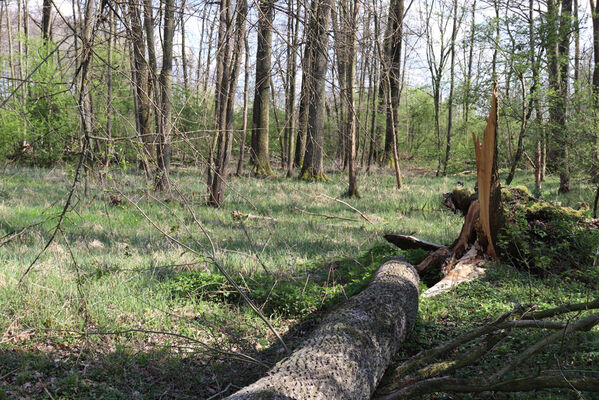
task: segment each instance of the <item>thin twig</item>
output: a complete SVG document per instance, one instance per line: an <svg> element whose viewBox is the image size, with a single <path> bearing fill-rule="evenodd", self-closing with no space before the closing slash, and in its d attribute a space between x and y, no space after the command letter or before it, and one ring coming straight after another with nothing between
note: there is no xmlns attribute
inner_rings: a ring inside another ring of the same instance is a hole
<svg viewBox="0 0 599 400"><path fill-rule="evenodd" d="M216 258L215 256L205 256L179 240L170 235L162 229L134 202L130 198L119 191L122 196L135 207L150 224L164 236L172 242L201 257L205 257L211 260L212 262L245 301L274 334L287 352L290 353L290 350L282 338L269 321L252 301L233 279Z"/></svg>
<svg viewBox="0 0 599 400"><path fill-rule="evenodd" d="M320 194L316 197L324 197L328 199L333 200L342 204L346 206L352 210L357 213L365 220L371 224L373 224L373 222L362 212L348 203L342 200L329 196L325 194Z"/></svg>
<svg viewBox="0 0 599 400"><path fill-rule="evenodd" d="M317 213L310 212L299 208L298 207L294 207L294 209L302 213L310 215L322 217L328 219L338 219L348 221L360 222L360 221L356 219L329 215Z"/></svg>

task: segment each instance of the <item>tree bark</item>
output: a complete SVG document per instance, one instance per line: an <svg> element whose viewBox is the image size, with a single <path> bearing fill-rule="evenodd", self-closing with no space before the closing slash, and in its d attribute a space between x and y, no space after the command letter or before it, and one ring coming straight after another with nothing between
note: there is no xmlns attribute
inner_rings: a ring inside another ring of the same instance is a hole
<svg viewBox="0 0 599 400"><path fill-rule="evenodd" d="M182 0L180 13L180 17L181 41L181 53L183 74L183 78L184 96L188 95L189 84L188 77L188 65L186 51L185 15L185 0Z"/></svg>
<svg viewBox="0 0 599 400"><path fill-rule="evenodd" d="M386 96L389 100L386 109L386 120L385 143L384 153L385 161L390 161L389 155L393 156L393 163L398 163L399 161L395 156L394 146L396 146L398 127L398 115L400 100L400 94L401 76L400 72L403 37L403 24L404 0L391 0L389 7L388 28L391 34L388 43L385 47L387 53L385 58L387 59L386 65L387 85L388 95Z"/></svg>
<svg viewBox="0 0 599 400"><path fill-rule="evenodd" d="M277 364L264 378L230 396L229 400L275 399L284 400L312 399L317 400L333 399L360 400L370 398L392 358L414 325L418 307L418 275L412 266L403 260L395 259L387 262L381 266L366 289L329 314L299 349L290 356Z"/></svg>
<svg viewBox="0 0 599 400"><path fill-rule="evenodd" d="M271 167L269 156L269 113L270 80L272 48L272 28L274 13L274 0L261 0L259 5L258 14L257 49L256 56L255 93L253 106L252 125L252 134L250 160L254 166L253 171L256 176L270 176L274 174Z"/></svg>
<svg viewBox="0 0 599 400"><path fill-rule="evenodd" d="M149 159L152 152L151 123L150 115L151 99L149 95L149 77L148 64L145 57L146 49L141 21L140 11L138 0L129 0L129 8L128 12L130 21L129 32L132 48L133 71L132 75L134 79L134 91L135 99L134 103L139 141L141 145L140 155L141 161L141 165L148 179L152 178Z"/></svg>
<svg viewBox="0 0 599 400"><path fill-rule="evenodd" d="M457 0L453 0L453 24L450 51L450 88L448 102L448 118L447 123L446 146L445 158L443 164L443 175L447 175L447 169L450 158L452 129L453 127L453 105L455 74L455 45L459 23L458 20L458 5Z"/></svg>
<svg viewBox="0 0 599 400"><path fill-rule="evenodd" d="M45 44L50 38L50 32L51 10L52 4L50 0L43 0L42 10L41 31L42 38Z"/></svg>
<svg viewBox="0 0 599 400"><path fill-rule="evenodd" d="M220 207L224 201L225 184L227 179L233 139L233 115L235 95L241 60L244 50L245 27L247 10L247 4L245 0L238 0L235 12L236 20L234 29L227 28L219 39L223 53L220 59L221 64L218 68L221 72L216 92L219 97L216 116L218 121L218 130L215 143L216 149L216 156L212 167L211 180L209 180L209 197L208 204L215 207ZM220 23L228 24L232 21L231 0L221 2L221 15L225 17Z"/></svg>
<svg viewBox="0 0 599 400"><path fill-rule="evenodd" d="M93 112L89 78L92 62L93 46L94 38L92 34L95 26L96 18L96 9L95 0L87 0L85 8L85 16L83 22L83 28L81 37L82 43L82 50L80 68L81 81L79 95L79 108L83 131L83 149L85 180L85 190L84 195L87 196L89 181L89 177L92 167L91 138L93 131Z"/></svg>
<svg viewBox="0 0 599 400"><path fill-rule="evenodd" d="M599 9L599 0L590 0L592 20L593 42L593 49L594 59L593 63L592 84L593 103L594 113L594 120L595 132L597 132L597 128L599 125ZM594 153L595 161L599 166L599 135L596 135L595 144L596 148ZM593 178L599 183L599 173Z"/></svg>
<svg viewBox="0 0 599 400"><path fill-rule="evenodd" d="M296 90L297 60L298 39L299 25L299 17L292 19L291 13L288 17L288 34L287 39L289 43L287 50L286 109L286 155L287 159L286 172L287 177L291 176L293 172L294 162L294 138L296 134L296 100L295 102ZM291 12L299 13L301 2L297 1L297 6L294 11L293 4L293 0L288 0L288 6Z"/></svg>
<svg viewBox="0 0 599 400"><path fill-rule="evenodd" d="M300 177L307 180L326 180L323 167L323 150L325 107L325 81L328 57L327 51L328 47L328 32L330 23L331 7L331 0L312 0L312 13L308 32L309 71L310 79L307 85L308 103L307 144Z"/></svg>
<svg viewBox="0 0 599 400"><path fill-rule="evenodd" d="M163 44L163 54L162 67L159 79L160 93L161 91L159 137L156 147L156 151L158 168L155 183L156 190L164 191L170 188L169 174L171 151L170 138L173 126L171 121L172 99L172 75L173 53L174 23L174 17L175 7L174 0L164 0L164 21Z"/></svg>
<svg viewBox="0 0 599 400"><path fill-rule="evenodd" d="M244 41L245 54L244 61L244 90L242 132L242 136L240 142L240 152L235 176L241 176L243 165L245 153L245 145L247 133L248 112L249 92L249 42L246 34Z"/></svg>

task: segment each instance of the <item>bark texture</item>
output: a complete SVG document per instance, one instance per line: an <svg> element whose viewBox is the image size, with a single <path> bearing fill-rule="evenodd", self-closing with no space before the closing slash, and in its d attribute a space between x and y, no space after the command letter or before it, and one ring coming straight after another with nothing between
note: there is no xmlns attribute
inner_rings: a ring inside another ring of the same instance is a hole
<svg viewBox="0 0 599 400"><path fill-rule="evenodd" d="M415 324L418 306L418 275L411 265L399 258L387 262L381 266L366 289L329 314L306 342L289 357L280 362L262 379L230 396L229 400L277 399L288 400L369 399L374 391L392 357Z"/></svg>

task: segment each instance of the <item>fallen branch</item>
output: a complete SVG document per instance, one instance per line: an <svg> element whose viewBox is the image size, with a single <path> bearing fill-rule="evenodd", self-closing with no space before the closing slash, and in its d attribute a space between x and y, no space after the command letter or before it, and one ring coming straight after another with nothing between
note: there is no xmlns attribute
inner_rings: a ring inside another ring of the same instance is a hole
<svg viewBox="0 0 599 400"><path fill-rule="evenodd" d="M278 222L278 220L274 218L270 217L243 213L239 211L233 211L232 214L232 218L235 220L246 220L255 219L266 220L276 222Z"/></svg>
<svg viewBox="0 0 599 400"><path fill-rule="evenodd" d="M360 220L356 219L337 216L328 215L324 214L310 212L299 208L298 207L294 207L294 209L302 213L309 215L322 217L328 219L338 219L347 221L360 222Z"/></svg>
<svg viewBox="0 0 599 400"><path fill-rule="evenodd" d="M426 241L409 235L393 234L385 234L384 237L387 241L402 249L418 249L418 248L430 251L435 251L442 248L446 248L446 246Z"/></svg>
<svg viewBox="0 0 599 400"><path fill-rule="evenodd" d="M462 379L446 377L433 378L419 382L387 396L378 398L378 400L384 400L418 398L426 394L441 392L452 392L473 393L493 391L510 392L520 392L554 388L564 388L588 391L599 392L599 381L596 375L587 375L576 378L568 378L562 375L542 375L540 376L530 376L522 378L512 379L495 382L491 382L481 379Z"/></svg>
<svg viewBox="0 0 599 400"><path fill-rule="evenodd" d="M418 398L424 394L442 392L521 391L549 388L566 388L593 391L599 391L599 379L595 376L577 376L567 380L560 369L560 375L543 375L526 378L504 380L505 376L524 364L531 357L553 343L566 339L575 332L588 331L599 324L599 313L590 314L576 321L544 321L528 319L510 319L522 315L522 306L516 306L515 310L503 314L493 322L475 329L432 349L423 351L407 360L393 371L385 381L384 385L377 389L377 400L386 400L402 398ZM491 376L483 379L475 380L470 379L466 380L443 376L473 364L490 351L498 343L510 334L513 329L527 329L525 328L555 329L559 330L544 337L521 351L506 365ZM592 302L566 305L538 312L526 314L522 318L533 315L544 318L567 314L573 311L581 311L599 308L599 299ZM441 357L484 336L480 343L473 346L464 353L459 353L452 359L445 361L437 361ZM572 385L565 385L564 381L576 383ZM436 362L426 366L431 360ZM417 368L416 372L409 372Z"/></svg>
<svg viewBox="0 0 599 400"><path fill-rule="evenodd" d="M524 313L521 319L526 319L530 320L535 319L542 319L577 311L583 311L588 310L599 309L599 297L589 302L570 304L565 304L561 306L550 309L540 311Z"/></svg>
<svg viewBox="0 0 599 400"><path fill-rule="evenodd" d="M329 196L325 194L320 194L316 197L323 197L341 203L360 215L364 220L372 224L373 224L371 220L362 212L348 203L342 200Z"/></svg>

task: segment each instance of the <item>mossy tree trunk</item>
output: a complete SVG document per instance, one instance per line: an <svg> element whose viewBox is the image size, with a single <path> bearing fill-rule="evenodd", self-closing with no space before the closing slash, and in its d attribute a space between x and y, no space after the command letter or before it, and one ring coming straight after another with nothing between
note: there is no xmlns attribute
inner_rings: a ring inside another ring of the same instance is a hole
<svg viewBox="0 0 599 400"><path fill-rule="evenodd" d="M387 366L414 325L418 307L418 286L419 278L414 268L405 261L396 259L389 261L381 266L366 289L329 314L298 350L278 364L262 379L230 396L229 400L275 399L284 400L328 400L332 399L357 400L370 399Z"/></svg>

